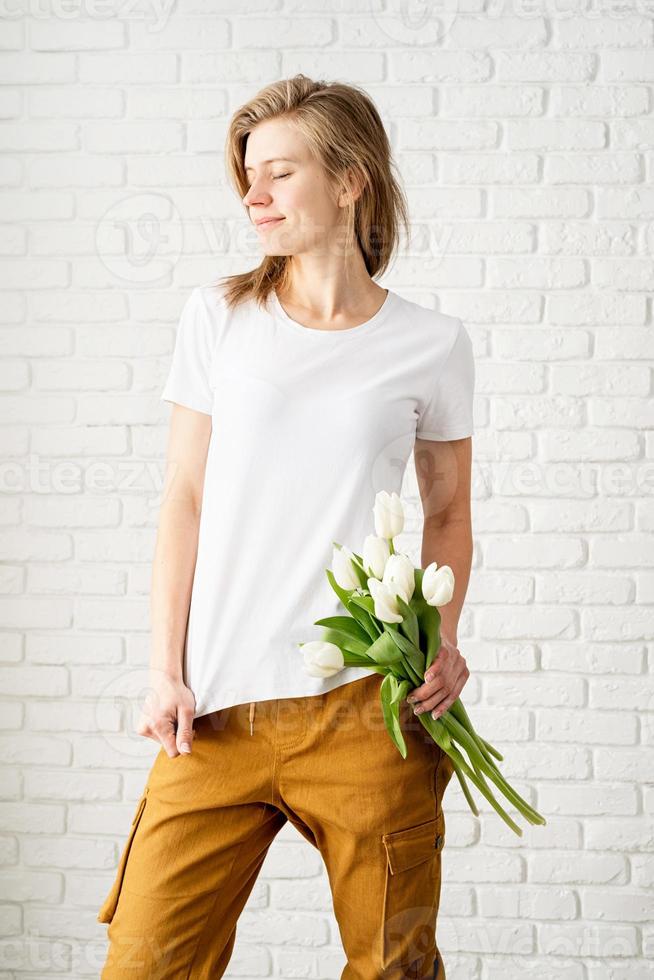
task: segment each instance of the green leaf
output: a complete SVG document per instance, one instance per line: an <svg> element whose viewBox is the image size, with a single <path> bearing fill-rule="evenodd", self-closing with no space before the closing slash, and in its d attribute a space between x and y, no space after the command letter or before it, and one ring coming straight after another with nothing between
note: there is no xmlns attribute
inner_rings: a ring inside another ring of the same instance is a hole
<svg viewBox="0 0 654 980"><path fill-rule="evenodd" d="M366 571L355 561L351 563L359 580L361 588L368 589L368 578L370 577Z"/></svg>
<svg viewBox="0 0 654 980"><path fill-rule="evenodd" d="M351 667L364 667L377 672L386 673L386 667L379 667L371 660L366 656L361 656L347 651L343 651L344 666Z"/></svg>
<svg viewBox="0 0 654 980"><path fill-rule="evenodd" d="M334 577L334 574L330 568L325 568L325 574L332 588L347 610L350 597L352 594L351 590L346 589L342 589Z"/></svg>
<svg viewBox="0 0 654 980"><path fill-rule="evenodd" d="M407 694L411 686L408 680L404 679L397 684L397 688L392 700L399 702L403 701Z"/></svg>
<svg viewBox="0 0 654 980"><path fill-rule="evenodd" d="M376 639L380 634L382 630L374 613L374 601L370 595L365 596L353 593L351 599L349 609L350 613L367 629L372 639Z"/></svg>
<svg viewBox="0 0 654 980"><path fill-rule="evenodd" d="M323 626L340 631L349 635L354 639L365 643L369 643L369 636L365 629L351 616L329 616L315 622L315 625Z"/></svg>
<svg viewBox="0 0 654 980"><path fill-rule="evenodd" d="M352 593L350 602L363 609L374 618L374 601L371 595L363 595Z"/></svg>
<svg viewBox="0 0 654 980"><path fill-rule="evenodd" d="M397 680L392 673L387 673L380 686L380 697L385 726L393 742L404 759L407 757L407 746L401 728L399 717L400 704L396 697L398 686Z"/></svg>
<svg viewBox="0 0 654 980"><path fill-rule="evenodd" d="M411 601L411 605L416 615L420 636L419 646L425 653L425 672L435 658L441 646L440 627L441 617L437 607L429 605L425 600L422 594L422 581L424 573L424 569L415 569L415 590Z"/></svg>
<svg viewBox="0 0 654 980"><path fill-rule="evenodd" d="M425 671L424 664L424 654L406 637L396 629L389 624L384 624L385 628L384 636L389 636L393 643L402 653L418 676L422 679Z"/></svg>
<svg viewBox="0 0 654 980"><path fill-rule="evenodd" d="M326 569L326 573L331 586L338 596L345 608L355 620L358 621L372 641L379 635L379 630L374 622L372 622L370 614L366 611L365 606L362 608L353 601L356 597L353 591L344 590L337 583L330 568Z"/></svg>
<svg viewBox="0 0 654 980"><path fill-rule="evenodd" d="M356 655L365 656L370 645L370 639L367 635L364 642L354 638L348 633L339 629L324 628L323 641L333 643L340 648L342 652L347 651ZM322 625L319 622L315 625Z"/></svg>
<svg viewBox="0 0 654 980"><path fill-rule="evenodd" d="M402 663L402 653L393 642L391 637L386 633L382 633L369 647L367 651L368 656L377 664L389 666Z"/></svg>
<svg viewBox="0 0 654 980"><path fill-rule="evenodd" d="M420 649L420 642L418 622L416 614L414 610L399 594L396 598L398 607L403 617L403 622L398 626L402 630L404 634L413 644L416 648Z"/></svg>
<svg viewBox="0 0 654 980"><path fill-rule="evenodd" d="M357 560L351 562L351 564L359 581L360 586L363 588L367 588L367 579L369 577L363 568L363 563L359 556L358 556L352 552L353 557ZM332 542L339 550L342 550L342 545Z"/></svg>
<svg viewBox="0 0 654 980"><path fill-rule="evenodd" d="M440 627L440 615L438 616L438 624L435 633L433 643L429 643L428 650L425 660L425 673L436 658L441 646Z"/></svg>
<svg viewBox="0 0 654 980"><path fill-rule="evenodd" d="M328 580L331 586L345 607L347 609L351 593L351 590L346 590L338 585L331 569L325 569Z"/></svg>

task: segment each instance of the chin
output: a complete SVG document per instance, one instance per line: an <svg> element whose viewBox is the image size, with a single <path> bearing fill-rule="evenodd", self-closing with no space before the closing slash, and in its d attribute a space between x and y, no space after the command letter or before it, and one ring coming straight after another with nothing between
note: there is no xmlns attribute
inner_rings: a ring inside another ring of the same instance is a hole
<svg viewBox="0 0 654 980"><path fill-rule="evenodd" d="M297 253L293 252L274 248L264 248L263 250L266 255L274 257L291 256Z"/></svg>

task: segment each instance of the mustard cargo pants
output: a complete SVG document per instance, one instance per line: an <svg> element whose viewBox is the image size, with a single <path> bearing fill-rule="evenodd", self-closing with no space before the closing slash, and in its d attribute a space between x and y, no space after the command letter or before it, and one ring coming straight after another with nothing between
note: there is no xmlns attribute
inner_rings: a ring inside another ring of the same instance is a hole
<svg viewBox="0 0 654 980"><path fill-rule="evenodd" d="M224 974L233 951L238 921L272 841L288 820L319 851L327 868L335 915L347 961L341 980L446 980L435 935L441 884L441 852L446 831L441 799L454 770L449 759L428 736L408 703L402 702L400 716L408 751L404 760L385 731L379 696L380 674L370 674L321 695L257 702L252 735L247 703L195 718L192 754L169 757L162 746L151 769L132 821L113 884L96 918L108 925L109 946L101 980L215 980Z"/></svg>

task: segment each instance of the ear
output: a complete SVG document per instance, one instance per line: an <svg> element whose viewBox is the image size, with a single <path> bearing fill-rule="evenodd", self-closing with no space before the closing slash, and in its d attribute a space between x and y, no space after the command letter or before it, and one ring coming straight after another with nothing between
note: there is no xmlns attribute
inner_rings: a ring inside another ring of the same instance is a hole
<svg viewBox="0 0 654 980"><path fill-rule="evenodd" d="M356 176L352 170L348 169L345 174L344 178L348 186L348 190L340 192L338 200L338 206L343 207L350 203L356 201L363 191L363 184L360 178Z"/></svg>

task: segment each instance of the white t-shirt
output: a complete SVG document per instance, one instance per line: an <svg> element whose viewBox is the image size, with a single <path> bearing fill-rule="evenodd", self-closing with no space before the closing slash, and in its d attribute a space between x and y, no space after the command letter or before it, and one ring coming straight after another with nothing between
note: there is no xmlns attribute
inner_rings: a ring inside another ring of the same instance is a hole
<svg viewBox="0 0 654 980"><path fill-rule="evenodd" d="M349 667L325 680L305 673L300 642L322 639L324 630L313 621L346 612L326 579L335 541L360 554L366 534L374 534L373 507L378 490L399 491L415 439L453 440L473 435L474 365L470 338L460 319L431 310L389 291L379 311L365 323L346 330L322 330L303 326L287 315L274 292L263 309L253 299L229 312L219 283L196 286L182 308L170 370L160 398L212 415L212 429L206 464L197 558L184 653L184 680L197 699L194 717L237 704L278 698L317 695L372 673L369 668Z"/></svg>

